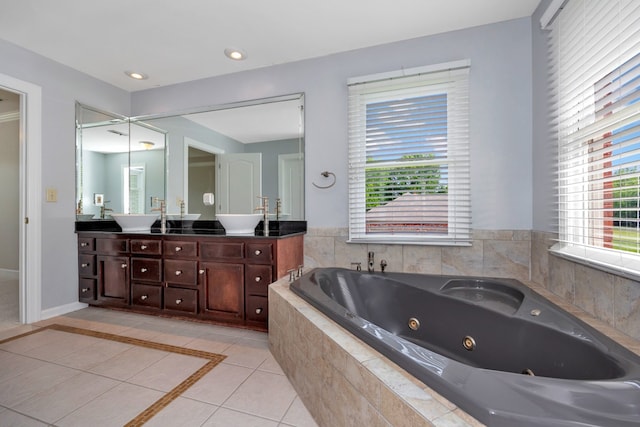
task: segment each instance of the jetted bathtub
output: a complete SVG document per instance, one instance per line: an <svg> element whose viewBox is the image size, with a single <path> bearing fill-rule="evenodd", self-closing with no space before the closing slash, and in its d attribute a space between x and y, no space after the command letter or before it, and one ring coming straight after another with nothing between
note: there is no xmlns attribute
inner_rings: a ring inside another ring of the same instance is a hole
<svg viewBox="0 0 640 427"><path fill-rule="evenodd" d="M365 342L486 425L504 427L553 426L640 426L640 357L610 339L515 280L395 273L369 273L337 268L314 269L291 284L290 289Z"/></svg>

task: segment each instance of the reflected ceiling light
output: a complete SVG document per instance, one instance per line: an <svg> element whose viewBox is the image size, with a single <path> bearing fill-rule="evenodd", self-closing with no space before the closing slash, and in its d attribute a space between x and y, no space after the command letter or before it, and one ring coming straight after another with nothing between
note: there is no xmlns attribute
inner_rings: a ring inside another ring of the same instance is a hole
<svg viewBox="0 0 640 427"><path fill-rule="evenodd" d="M155 143L150 141L140 141L139 143L147 150L148 150L152 149L155 145Z"/></svg>
<svg viewBox="0 0 640 427"><path fill-rule="evenodd" d="M137 72L131 71L125 71L125 74L131 78L138 80L144 80L148 78L149 77L145 74Z"/></svg>
<svg viewBox="0 0 640 427"><path fill-rule="evenodd" d="M247 54L243 51L239 49L233 48L226 48L224 51L225 55L229 58L233 60L239 61L247 58Z"/></svg>

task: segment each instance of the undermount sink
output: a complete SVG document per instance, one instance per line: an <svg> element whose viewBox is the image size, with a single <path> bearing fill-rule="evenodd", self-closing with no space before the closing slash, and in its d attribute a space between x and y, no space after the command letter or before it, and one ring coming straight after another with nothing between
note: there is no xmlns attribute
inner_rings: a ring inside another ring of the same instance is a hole
<svg viewBox="0 0 640 427"><path fill-rule="evenodd" d="M198 213L194 213L196 214L183 214L182 216L179 214L169 214L167 215L167 219L171 220L175 220L192 221L199 219L199 217L202 215Z"/></svg>
<svg viewBox="0 0 640 427"><path fill-rule="evenodd" d="M122 229L123 232L150 232L150 229L154 222L158 219L159 215L157 214L118 214L112 213L111 216L118 224Z"/></svg>
<svg viewBox="0 0 640 427"><path fill-rule="evenodd" d="M240 234L245 235L254 235L256 227L262 218L262 214L217 214L216 216L217 220L221 223L224 228L227 235L236 235Z"/></svg>

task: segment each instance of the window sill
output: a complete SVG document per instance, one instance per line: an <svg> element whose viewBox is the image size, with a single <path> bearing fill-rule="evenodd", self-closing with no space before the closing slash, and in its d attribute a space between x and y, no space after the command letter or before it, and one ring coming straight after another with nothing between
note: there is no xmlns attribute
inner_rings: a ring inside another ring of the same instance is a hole
<svg viewBox="0 0 640 427"><path fill-rule="evenodd" d="M636 281L640 281L640 256L636 254L613 251L567 244L568 243L556 243L549 251L556 256L602 271Z"/></svg>
<svg viewBox="0 0 640 427"><path fill-rule="evenodd" d="M357 244L374 244L397 245L410 245L433 246L445 246L468 247L472 246L472 241L433 240L425 240L424 238L408 239L396 239L380 237L378 238L350 238L346 243Z"/></svg>

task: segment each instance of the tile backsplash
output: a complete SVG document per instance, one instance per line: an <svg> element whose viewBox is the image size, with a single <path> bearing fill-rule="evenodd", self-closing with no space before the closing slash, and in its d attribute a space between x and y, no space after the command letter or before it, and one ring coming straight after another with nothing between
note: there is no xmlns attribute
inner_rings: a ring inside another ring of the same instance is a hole
<svg viewBox="0 0 640 427"><path fill-rule="evenodd" d="M305 267L338 267L353 268L352 263L360 263L364 270L367 266L367 253L372 250L375 255L375 270L379 272L381 259L387 260L387 271L398 271L422 273L514 278L524 282L533 282L542 286L565 300L631 337L640 340L640 283L608 273L552 255L547 251L554 243L554 234L527 230L474 230L472 246L462 247L367 244L347 244L348 232L347 228L309 228L304 238Z"/></svg>

